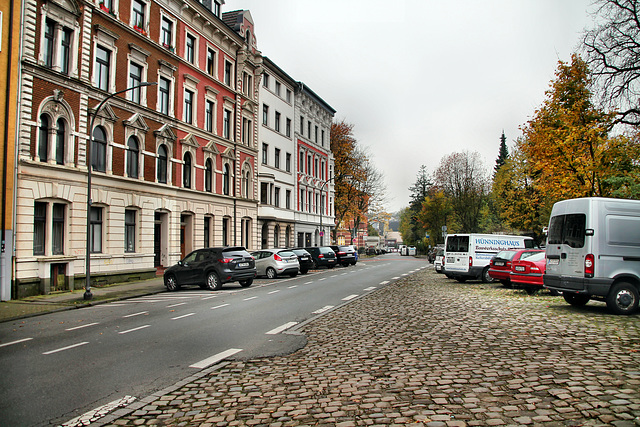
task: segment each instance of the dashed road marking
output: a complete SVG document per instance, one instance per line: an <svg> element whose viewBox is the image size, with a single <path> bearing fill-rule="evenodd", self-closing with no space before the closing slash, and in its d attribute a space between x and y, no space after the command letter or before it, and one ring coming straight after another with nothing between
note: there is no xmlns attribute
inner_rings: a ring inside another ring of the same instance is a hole
<svg viewBox="0 0 640 427"><path fill-rule="evenodd" d="M249 297L242 300L245 301L247 301L259 298L256 296L251 296L253 297Z"/></svg>
<svg viewBox="0 0 640 427"><path fill-rule="evenodd" d="M90 342L81 342L76 344L75 344L61 348L45 352L41 353L44 355L48 355L64 351L82 346L87 344Z"/></svg>
<svg viewBox="0 0 640 427"><path fill-rule="evenodd" d="M118 333L120 334L124 334L140 330L150 327L152 325L145 325L138 327L123 331L119 331Z"/></svg>
<svg viewBox="0 0 640 427"><path fill-rule="evenodd" d="M216 309L228 306L231 304L228 303L224 303L226 304L222 304L217 306L211 307L212 311L214 309Z"/></svg>
<svg viewBox="0 0 640 427"><path fill-rule="evenodd" d="M135 317L136 316L149 314L149 312L147 311L142 311L144 312L139 312L123 316L125 318Z"/></svg>
<svg viewBox="0 0 640 427"><path fill-rule="evenodd" d="M353 295L350 295L342 299L344 301L348 301L353 299L359 296L360 295L355 294L351 294Z"/></svg>
<svg viewBox="0 0 640 427"><path fill-rule="evenodd" d="M266 332L267 335L275 335L279 333L296 325L299 322L289 322L285 324Z"/></svg>
<svg viewBox="0 0 640 427"><path fill-rule="evenodd" d="M170 319L172 320L178 320L195 315L197 313L189 313L176 317Z"/></svg>
<svg viewBox="0 0 640 427"><path fill-rule="evenodd" d="M64 330L68 331L71 331L88 327L100 324L96 322L92 323L91 323L74 327L68 328Z"/></svg>
<svg viewBox="0 0 640 427"><path fill-rule="evenodd" d="M4 347L6 346L13 345L28 341L33 340L33 338L23 338L25 339L21 339L6 343L0 344L0 347Z"/></svg>
<svg viewBox="0 0 640 427"><path fill-rule="evenodd" d="M329 310L335 307L333 306L329 305L322 308L312 312L312 314L320 314Z"/></svg>
<svg viewBox="0 0 640 427"><path fill-rule="evenodd" d="M217 354L194 364L188 367L199 369L203 369L237 353L243 350L241 349L232 348Z"/></svg>

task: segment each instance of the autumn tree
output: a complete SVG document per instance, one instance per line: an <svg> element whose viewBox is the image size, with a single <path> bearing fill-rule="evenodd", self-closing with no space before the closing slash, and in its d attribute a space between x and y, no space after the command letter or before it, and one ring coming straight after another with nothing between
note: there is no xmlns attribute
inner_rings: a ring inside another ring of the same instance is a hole
<svg viewBox="0 0 640 427"><path fill-rule="evenodd" d="M487 173L478 152L471 153L466 151L464 152L457 152L444 157L435 173L436 180L438 185L449 199L455 217L461 228L461 232L475 232L480 231L480 212L486 200L488 189L488 180Z"/></svg>
<svg viewBox="0 0 640 427"><path fill-rule="evenodd" d="M596 14L600 24L585 34L584 39L584 50L586 54L586 60L596 80L602 89L602 98L605 106L618 111L617 122L640 126L640 108L639 104L640 88L640 7L637 0L597 0L598 8Z"/></svg>
<svg viewBox="0 0 640 427"><path fill-rule="evenodd" d="M444 225L453 230L457 227L452 224L453 216L453 210L450 201L441 189L432 187L429 193L424 200L420 211L417 216L417 218L423 229L427 231L429 235L429 244L434 245L445 242L442 233Z"/></svg>

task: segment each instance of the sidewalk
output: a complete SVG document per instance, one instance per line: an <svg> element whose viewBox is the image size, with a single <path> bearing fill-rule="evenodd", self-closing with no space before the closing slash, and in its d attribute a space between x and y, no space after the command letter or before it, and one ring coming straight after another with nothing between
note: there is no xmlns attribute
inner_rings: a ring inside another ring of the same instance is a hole
<svg viewBox="0 0 640 427"><path fill-rule="evenodd" d="M52 312L84 307L108 302L164 292L165 290L162 277L151 279L112 285L104 287L91 287L93 298L87 301L84 300L84 289L67 292L55 293L47 295L42 295L4 302L0 302L0 322L14 320Z"/></svg>

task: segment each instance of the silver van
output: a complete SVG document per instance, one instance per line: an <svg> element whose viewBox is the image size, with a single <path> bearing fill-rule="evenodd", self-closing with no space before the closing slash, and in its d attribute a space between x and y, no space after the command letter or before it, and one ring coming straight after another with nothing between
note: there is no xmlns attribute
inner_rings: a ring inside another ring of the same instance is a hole
<svg viewBox="0 0 640 427"><path fill-rule="evenodd" d="M608 198L579 198L562 201L555 204L552 209L548 231L546 251L547 264L546 273L543 277L545 287L562 293L567 303L576 306L583 306L591 299L606 301L608 308L616 314L631 314L637 310L639 301L640 279L640 201Z"/></svg>

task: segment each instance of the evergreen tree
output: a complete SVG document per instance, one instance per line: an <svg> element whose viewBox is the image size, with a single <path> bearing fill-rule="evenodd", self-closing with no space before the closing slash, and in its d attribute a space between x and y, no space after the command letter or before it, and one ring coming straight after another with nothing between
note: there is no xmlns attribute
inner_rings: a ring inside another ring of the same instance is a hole
<svg viewBox="0 0 640 427"><path fill-rule="evenodd" d="M505 163L509 156L508 149L506 143L506 137L503 130L500 140L501 142L500 144L498 157L496 160L496 164L494 168L494 176L500 169Z"/></svg>

